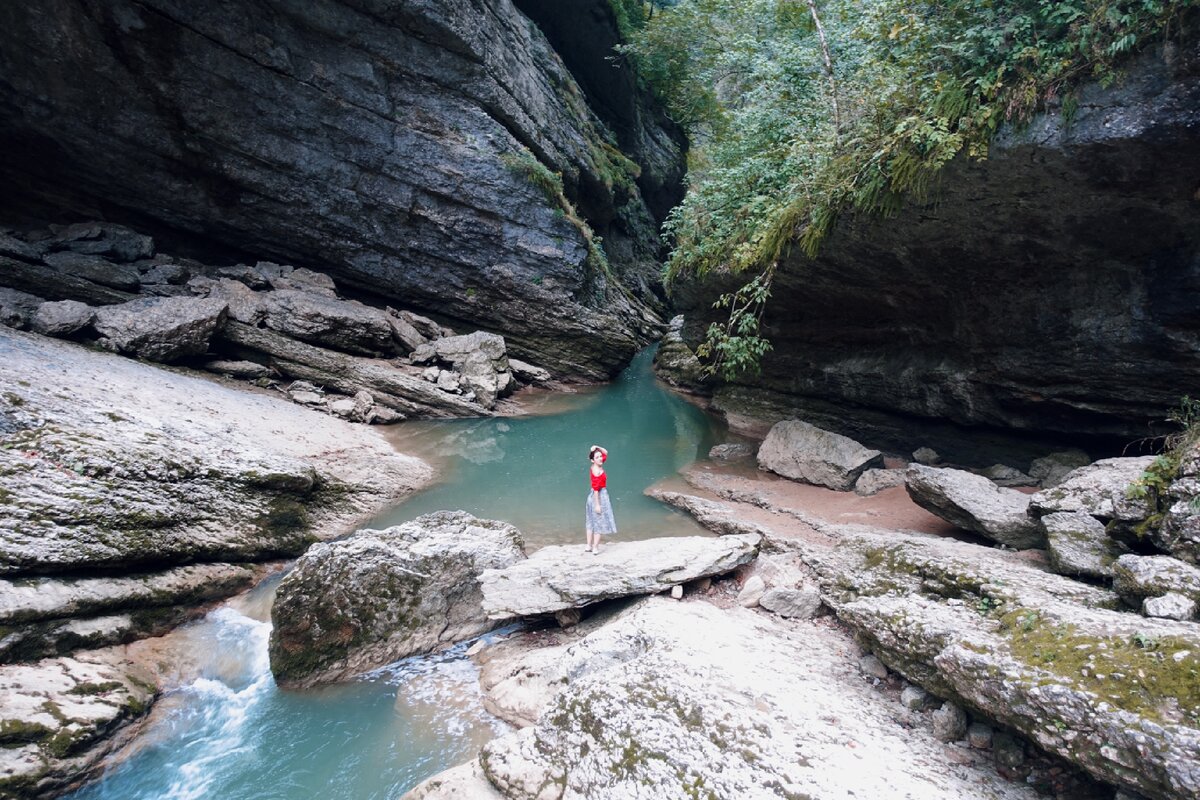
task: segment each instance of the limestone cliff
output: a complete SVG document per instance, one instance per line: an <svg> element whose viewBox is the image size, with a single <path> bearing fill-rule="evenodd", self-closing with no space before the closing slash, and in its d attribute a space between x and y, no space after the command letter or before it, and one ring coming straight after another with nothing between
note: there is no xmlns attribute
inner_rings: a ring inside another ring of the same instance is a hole
<svg viewBox="0 0 1200 800"><path fill-rule="evenodd" d="M743 423L797 416L879 446L904 450L928 442L945 455L962 461L995 459L1022 449L1022 440L1064 438L1104 447L1146 436L1182 396L1200 389L1200 51L1194 46L1145 56L1114 87L1086 87L1070 125L1057 110L1040 116L1024 129L1002 132L986 160L950 164L930 203L911 202L894 219L848 218L840 223L815 260L794 249L781 265L764 325L775 349L763 361L763 373L715 388L715 403ZM712 298L730 285L682 286L677 298L687 312L684 340L695 346L713 317Z"/></svg>
<svg viewBox="0 0 1200 800"><path fill-rule="evenodd" d="M165 238L184 233L192 244L322 269L372 295L504 334L513 350L566 376L602 378L616 371L657 328L657 223L678 192L682 147L680 136L652 113L637 111L641 96L625 93L613 129L591 110L578 84L539 29L508 0L329 0L316 4L288 0L194 3L172 0L86 4L51 0L31 6L11 3L0 9L0 170L6 211L130 222ZM542 20L568 22L596 3L582 0L545 9ZM597 49L573 54L575 68L598 71L607 53ZM592 25L615 26L610 14Z"/></svg>

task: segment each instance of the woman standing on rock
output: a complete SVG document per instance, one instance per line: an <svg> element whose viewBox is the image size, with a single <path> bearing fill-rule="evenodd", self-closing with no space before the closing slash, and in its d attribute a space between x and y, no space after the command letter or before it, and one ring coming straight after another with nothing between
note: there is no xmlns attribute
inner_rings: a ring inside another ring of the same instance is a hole
<svg viewBox="0 0 1200 800"><path fill-rule="evenodd" d="M589 451L591 489L585 505L585 525L589 552L596 554L600 553L601 536L615 534L617 530L610 500L606 487L607 476L603 466L607 458L607 450L594 444Z"/></svg>

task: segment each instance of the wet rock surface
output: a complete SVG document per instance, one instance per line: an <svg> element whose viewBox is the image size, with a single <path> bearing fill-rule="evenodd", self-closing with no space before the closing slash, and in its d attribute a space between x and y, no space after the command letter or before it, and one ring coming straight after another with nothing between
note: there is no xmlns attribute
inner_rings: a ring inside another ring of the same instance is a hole
<svg viewBox="0 0 1200 800"><path fill-rule="evenodd" d="M476 518L463 512L442 511L421 516L414 521L380 531L362 530L344 539L311 547L298 561L279 586L272 614L270 649L272 671L282 685L300 687L338 680L436 647L480 635L497 625L482 610L479 574L488 569L503 569L524 557L521 535L511 524Z"/></svg>

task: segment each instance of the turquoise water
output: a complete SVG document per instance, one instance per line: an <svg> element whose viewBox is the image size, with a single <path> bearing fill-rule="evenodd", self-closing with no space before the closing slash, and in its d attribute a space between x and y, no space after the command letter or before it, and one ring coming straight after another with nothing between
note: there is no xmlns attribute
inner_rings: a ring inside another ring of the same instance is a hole
<svg viewBox="0 0 1200 800"><path fill-rule="evenodd" d="M458 508L481 517L508 521L522 531L530 551L549 544L584 543L584 502L590 490L587 456L590 445L598 444L608 449L608 487L618 527L617 541L708 533L689 517L643 495L645 489L706 454L725 432L718 423L699 409L660 387L651 371L652 350L643 351L613 383L571 395L547 397L544 405L529 416L475 420L421 421L393 427L391 437L398 450L422 456L438 468L440 483L371 521L366 527L379 528L406 522L426 512Z"/></svg>
<svg viewBox="0 0 1200 800"><path fill-rule="evenodd" d="M465 655L467 642L440 654L410 658L343 684L306 691L279 691L269 671L267 645L276 577L173 635L182 640L184 673L154 708L145 732L101 780L69 796L73 800L393 800L424 779L473 757L482 744L508 727L483 710L477 669ZM523 400L535 413L519 418L404 423L390 433L399 449L436 462L443 481L376 519L372 527L396 524L437 509L463 509L480 516L508 520L524 532L529 550L551 543L582 542L583 505L588 489L587 447L594 442L609 448L609 485L622 540L704 532L689 519L642 495L643 490L704 454L722 432L703 413L657 386L650 369L651 351L645 351L613 384L568 395L535 394Z"/></svg>

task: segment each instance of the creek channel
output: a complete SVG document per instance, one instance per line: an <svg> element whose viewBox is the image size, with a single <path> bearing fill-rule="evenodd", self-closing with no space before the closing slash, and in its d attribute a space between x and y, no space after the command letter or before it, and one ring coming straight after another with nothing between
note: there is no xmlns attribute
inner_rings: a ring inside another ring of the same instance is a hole
<svg viewBox="0 0 1200 800"><path fill-rule="evenodd" d="M72 800L252 800L391 800L431 775L467 760L507 725L483 710L477 670L466 656L467 642L433 655L408 658L345 683L303 691L279 691L270 673L267 652L270 611L278 575L173 634L182 638L186 663L174 684L157 703L144 730L97 781L68 796ZM643 490L704 455L723 435L721 424L661 387L652 375L652 348L640 353L614 383L567 394L535 394L525 402L525 416L471 420L409 422L393 427L388 434L398 450L425 458L439 470L439 482L364 525L373 529L398 524L434 510L461 509L476 515L511 522L525 534L527 552L552 544L583 543L583 506L588 490L586 450L593 442L609 449L609 487L620 532L615 540L707 533L689 518L643 495Z"/></svg>

